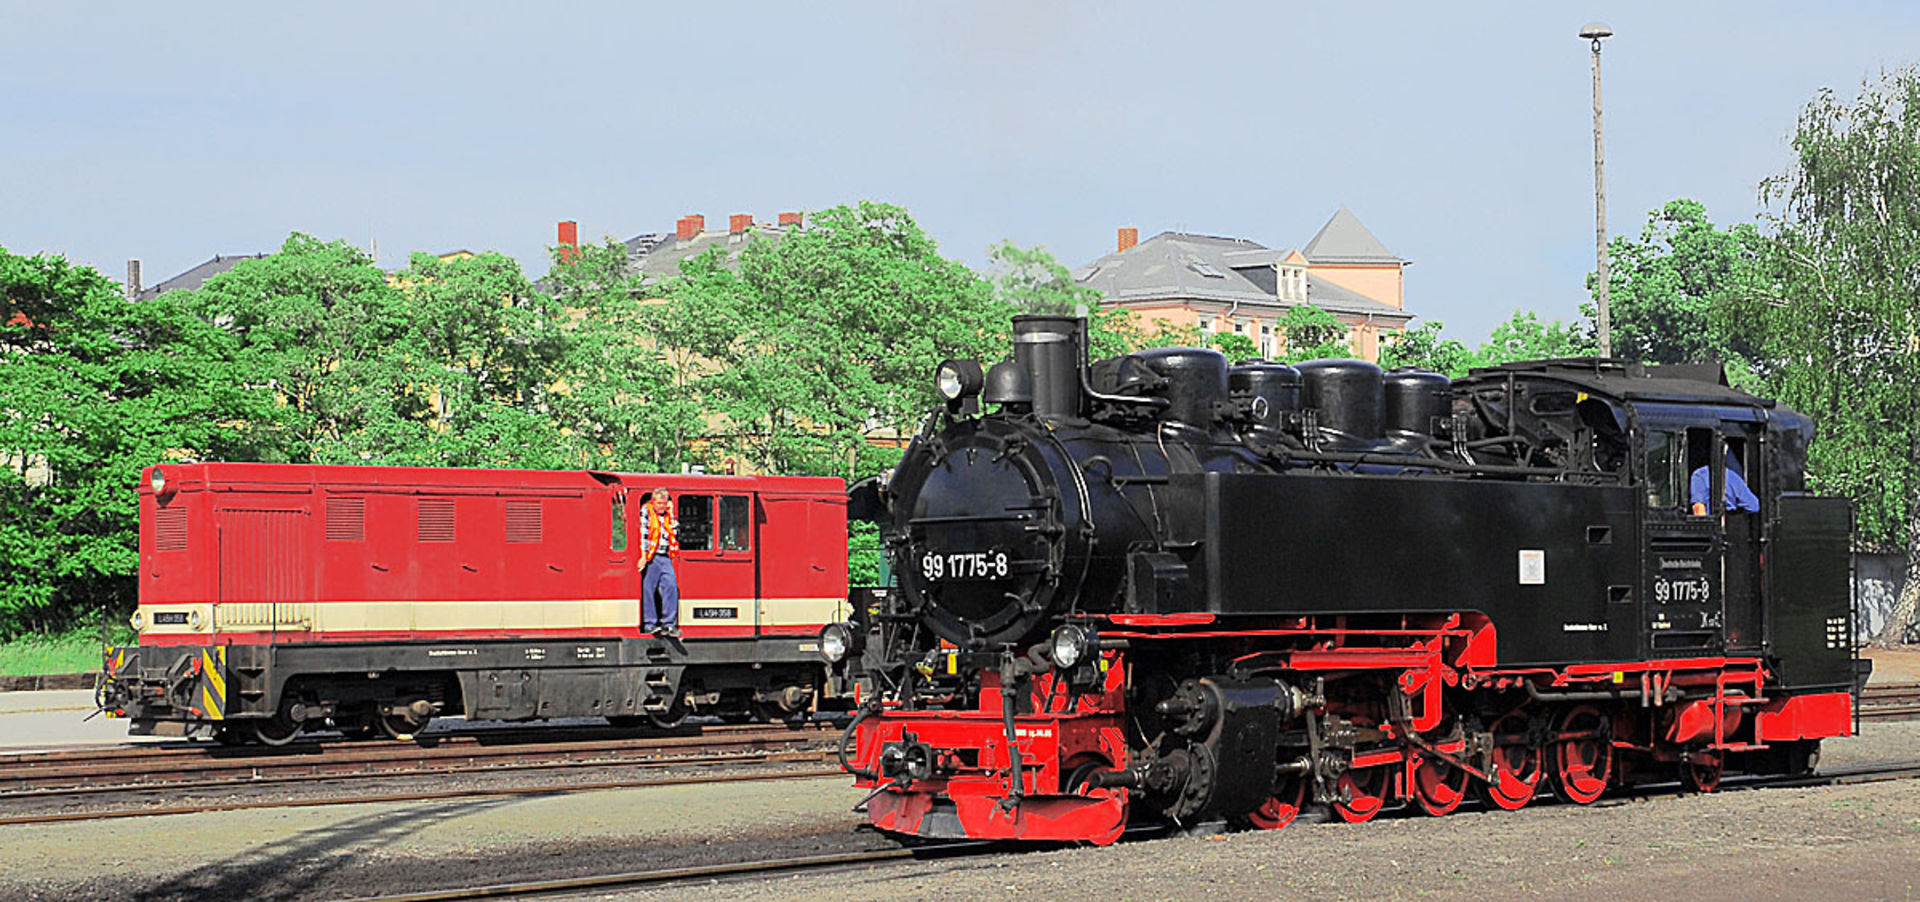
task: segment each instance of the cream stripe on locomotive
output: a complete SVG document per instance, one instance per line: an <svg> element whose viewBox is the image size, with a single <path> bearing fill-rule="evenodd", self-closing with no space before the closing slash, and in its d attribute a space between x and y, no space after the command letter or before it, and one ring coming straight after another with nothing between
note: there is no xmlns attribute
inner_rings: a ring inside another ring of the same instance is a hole
<svg viewBox="0 0 1920 902"><path fill-rule="evenodd" d="M611 629L639 625L638 600L629 598L526 601L380 601L301 603L152 604L140 606L136 627L144 633L162 635L278 631L355 632L574 629ZM794 597L786 598L681 599L681 626L753 626L756 609L761 627L774 627L821 624L844 618L846 599L837 597Z"/></svg>

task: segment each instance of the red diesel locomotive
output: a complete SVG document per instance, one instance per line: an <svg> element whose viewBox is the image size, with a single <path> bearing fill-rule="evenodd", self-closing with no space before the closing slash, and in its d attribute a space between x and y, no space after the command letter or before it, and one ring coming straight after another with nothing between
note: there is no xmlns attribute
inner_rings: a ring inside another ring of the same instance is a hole
<svg viewBox="0 0 1920 902"><path fill-rule="evenodd" d="M798 715L840 695L817 652L822 625L847 617L846 495L838 479L254 464L199 463L149 467L142 484L137 645L107 649L100 705L140 734L164 731L278 745L313 727L406 737L440 714L501 721L601 716L619 724L672 726L690 712L771 719ZM679 520L680 638L658 638L641 630L639 554L642 505L661 487L670 492Z"/></svg>
<svg viewBox="0 0 1920 902"><path fill-rule="evenodd" d="M1356 823L1398 806L1444 816L1470 796L1511 811L1546 793L1586 805L1613 787L1678 779L1707 792L1727 773L1801 773L1813 768L1821 739L1850 735L1861 664L1853 657L1848 502L1806 495L1804 467L1813 424L1793 411L1690 372L1595 360L1549 361L1478 370L1462 380L1348 360L1230 365L1214 350L1163 348L1087 365L1084 320L1024 316L1014 321L1013 359L991 367L950 360L937 375L949 407L918 436L883 489L855 504L879 523L901 585L860 625L831 625L821 639L828 657L862 662L870 692L842 742L842 763L870 793L867 814L877 828L910 837L1113 842L1130 822L1283 826L1309 805Z"/></svg>

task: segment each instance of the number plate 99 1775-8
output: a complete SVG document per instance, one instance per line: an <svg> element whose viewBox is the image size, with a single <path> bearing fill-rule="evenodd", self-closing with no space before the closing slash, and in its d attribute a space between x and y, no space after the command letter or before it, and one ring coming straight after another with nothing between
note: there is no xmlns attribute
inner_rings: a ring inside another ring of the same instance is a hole
<svg viewBox="0 0 1920 902"><path fill-rule="evenodd" d="M924 578L929 581L977 580L1005 579L1010 573L1010 557L1003 549L977 552L926 553L922 558L920 566Z"/></svg>

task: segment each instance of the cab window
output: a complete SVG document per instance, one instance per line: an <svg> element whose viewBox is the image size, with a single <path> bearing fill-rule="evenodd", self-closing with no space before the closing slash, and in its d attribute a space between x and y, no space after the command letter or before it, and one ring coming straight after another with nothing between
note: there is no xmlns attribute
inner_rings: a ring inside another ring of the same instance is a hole
<svg viewBox="0 0 1920 902"><path fill-rule="evenodd" d="M718 524L720 549L727 551L743 551L749 549L751 538L751 507L750 498L746 496L720 496Z"/></svg>
<svg viewBox="0 0 1920 902"><path fill-rule="evenodd" d="M712 496L696 495L681 495L676 499L678 524L677 537L680 548L684 551L707 551L713 549L714 524Z"/></svg>
<svg viewBox="0 0 1920 902"><path fill-rule="evenodd" d="M1684 456L1684 443L1678 435L1665 432L1648 433L1646 444L1646 476L1647 504L1650 509L1671 509L1680 503L1679 481L1682 470L1677 464Z"/></svg>
<svg viewBox="0 0 1920 902"><path fill-rule="evenodd" d="M628 540L628 535L626 519L626 499L623 494L616 493L611 498L611 518L610 551L626 551Z"/></svg>

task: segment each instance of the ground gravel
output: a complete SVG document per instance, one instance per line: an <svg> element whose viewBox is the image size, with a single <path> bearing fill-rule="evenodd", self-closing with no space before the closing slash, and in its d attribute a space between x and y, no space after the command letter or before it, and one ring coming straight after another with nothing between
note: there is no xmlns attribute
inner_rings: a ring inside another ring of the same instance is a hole
<svg viewBox="0 0 1920 902"><path fill-rule="evenodd" d="M1105 848L1071 848L620 895L615 898L715 900L914 899L1508 899L1913 899L1920 892L1920 780L1834 787L1723 792L1705 796L1662 794L1603 802L1591 809L1542 803L1516 813L1464 810L1449 817L1388 816L1361 826L1301 822L1281 831L1154 839ZM0 899L333 899L444 887L826 853L888 846L848 810L861 796L841 778L551 794L533 797L250 811L0 829ZM1920 722L1869 723L1862 738L1828 742L1822 769L1920 758Z"/></svg>

